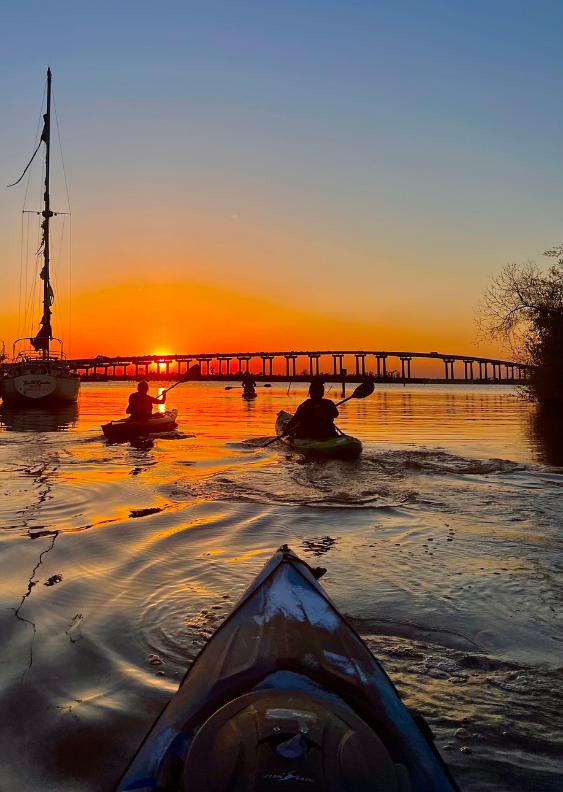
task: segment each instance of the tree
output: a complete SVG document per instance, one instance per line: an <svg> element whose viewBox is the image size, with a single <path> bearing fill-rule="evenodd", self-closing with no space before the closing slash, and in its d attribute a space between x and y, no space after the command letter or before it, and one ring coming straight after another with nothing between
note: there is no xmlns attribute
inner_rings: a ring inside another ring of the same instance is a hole
<svg viewBox="0 0 563 792"><path fill-rule="evenodd" d="M510 349L513 356L520 362L533 366L527 385L527 391L530 398L543 404L563 402L563 245L546 251L544 255L557 259L546 272L531 261L521 264L510 263L505 265L498 276L492 278L490 283L484 291L477 318L481 338L485 340L496 340Z"/></svg>

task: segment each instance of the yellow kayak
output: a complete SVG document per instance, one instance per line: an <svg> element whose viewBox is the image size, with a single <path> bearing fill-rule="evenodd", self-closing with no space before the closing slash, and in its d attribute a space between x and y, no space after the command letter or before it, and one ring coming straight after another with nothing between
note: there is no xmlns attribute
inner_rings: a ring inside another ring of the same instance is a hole
<svg viewBox="0 0 563 792"><path fill-rule="evenodd" d="M279 438L293 450L303 454L325 458L349 458L359 456L362 450L362 443L356 438L346 435L340 435L322 439L310 439L286 437ZM279 411L276 422L276 435L281 436L292 415L284 411Z"/></svg>

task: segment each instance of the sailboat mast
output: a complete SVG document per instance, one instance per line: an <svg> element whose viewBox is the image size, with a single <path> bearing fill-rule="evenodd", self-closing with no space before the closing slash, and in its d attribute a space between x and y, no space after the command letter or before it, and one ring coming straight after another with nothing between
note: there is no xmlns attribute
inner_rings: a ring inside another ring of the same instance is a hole
<svg viewBox="0 0 563 792"><path fill-rule="evenodd" d="M50 68L48 68L47 75L47 100L44 131L46 151L45 166L45 182L44 205L43 218L44 216L44 266L42 275L43 281L43 317L50 317L51 313L52 293L50 282L50 219L53 215L50 209L50 155L51 99L51 88L52 74ZM47 335L43 352L43 358L49 358L49 335Z"/></svg>

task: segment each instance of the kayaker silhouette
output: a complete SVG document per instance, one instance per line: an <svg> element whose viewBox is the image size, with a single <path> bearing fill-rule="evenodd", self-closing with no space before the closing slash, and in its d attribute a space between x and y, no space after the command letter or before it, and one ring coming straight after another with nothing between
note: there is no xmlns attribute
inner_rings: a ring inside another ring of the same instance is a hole
<svg viewBox="0 0 563 792"><path fill-rule="evenodd" d="M324 399L325 390L322 381L312 381L309 390L309 398L298 407L294 415L285 427L284 434L290 434L297 438L304 439L322 439L337 436L337 431L333 421L339 414L337 407L330 399Z"/></svg>
<svg viewBox="0 0 563 792"><path fill-rule="evenodd" d="M152 397L148 394L149 384L145 381L141 381L137 387L137 392L133 393L129 396L129 403L126 412L131 415L132 420L146 420L152 417L152 405L156 404L160 405L165 403L166 397L165 393L160 399Z"/></svg>
<svg viewBox="0 0 563 792"><path fill-rule="evenodd" d="M242 384L245 394L251 393L255 393L256 382L252 374L246 373L242 379Z"/></svg>

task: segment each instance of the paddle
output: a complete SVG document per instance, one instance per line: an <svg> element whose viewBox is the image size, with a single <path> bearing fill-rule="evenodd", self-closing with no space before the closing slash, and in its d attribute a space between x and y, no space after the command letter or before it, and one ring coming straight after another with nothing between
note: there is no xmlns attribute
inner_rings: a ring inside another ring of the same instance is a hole
<svg viewBox="0 0 563 792"><path fill-rule="evenodd" d="M360 384L349 397L337 403L335 406L339 406L351 399L362 399L371 395L374 390L374 385L373 381L368 381ZM285 436L285 432L263 445L264 448L270 445L279 439ZM294 427L295 430L297 427Z"/></svg>
<svg viewBox="0 0 563 792"><path fill-rule="evenodd" d="M241 388L244 386L227 386L223 389L228 390ZM254 386L256 387L272 388L271 384L266 383L261 386L260 385Z"/></svg>
<svg viewBox="0 0 563 792"><path fill-rule="evenodd" d="M168 388L164 390L161 394L161 397L174 388L178 385L188 380L190 375L188 371L186 371L177 382Z"/></svg>
<svg viewBox="0 0 563 792"><path fill-rule="evenodd" d="M360 384L354 391L350 396L337 403L336 406L339 406L351 399L361 399L365 398L369 396L373 393L374 389L374 381L368 381Z"/></svg>

